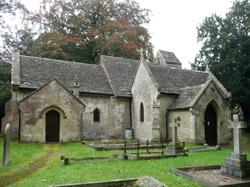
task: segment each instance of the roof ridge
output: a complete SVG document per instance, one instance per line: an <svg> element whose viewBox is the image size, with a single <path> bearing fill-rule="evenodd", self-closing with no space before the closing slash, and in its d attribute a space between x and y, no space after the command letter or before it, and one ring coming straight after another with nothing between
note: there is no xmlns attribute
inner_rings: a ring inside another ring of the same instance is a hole
<svg viewBox="0 0 250 187"><path fill-rule="evenodd" d="M205 85L205 83L203 84L199 84L197 85L184 87L183 88L179 88L182 90L191 88L202 87L204 85Z"/></svg>
<svg viewBox="0 0 250 187"><path fill-rule="evenodd" d="M182 71L183 69L183 71L198 72L208 74L208 72L204 71L195 70L189 69L178 68L174 67L164 66L160 66L157 64L152 64L154 63L148 65L151 66L163 68L170 69L174 69Z"/></svg>
<svg viewBox="0 0 250 187"><path fill-rule="evenodd" d="M175 52L172 51L168 51L160 49L158 51L166 52L173 53Z"/></svg>
<svg viewBox="0 0 250 187"><path fill-rule="evenodd" d="M20 57L23 57L37 59L49 60L53 61L51 60L65 63L71 63L85 65L90 65L91 67L91 65L95 66L99 66L99 64L91 64L83 62L79 62L66 60L55 59L49 58L40 57L30 56L24 55L20 55Z"/></svg>
<svg viewBox="0 0 250 187"><path fill-rule="evenodd" d="M105 55L101 55L101 57L104 56L102 57L107 57L117 59L119 59L129 60L132 61L130 60L134 61L138 61L139 63L140 60L131 59L129 58L120 57ZM124 63L122 62L115 62L118 63Z"/></svg>

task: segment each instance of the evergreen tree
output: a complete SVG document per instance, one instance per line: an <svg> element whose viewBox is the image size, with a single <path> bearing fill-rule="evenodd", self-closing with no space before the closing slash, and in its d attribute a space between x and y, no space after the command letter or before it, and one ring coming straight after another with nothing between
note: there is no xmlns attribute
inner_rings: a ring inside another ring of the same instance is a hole
<svg viewBox="0 0 250 187"><path fill-rule="evenodd" d="M250 2L247 0L236 0L230 10L224 18L217 15L213 15L209 17L206 17L202 24L198 28L198 41L202 43L202 47L195 61L191 66L195 69L203 70L205 66L204 62L207 61L211 70L232 94L233 98L233 103L239 104L242 108L246 120L250 122Z"/></svg>

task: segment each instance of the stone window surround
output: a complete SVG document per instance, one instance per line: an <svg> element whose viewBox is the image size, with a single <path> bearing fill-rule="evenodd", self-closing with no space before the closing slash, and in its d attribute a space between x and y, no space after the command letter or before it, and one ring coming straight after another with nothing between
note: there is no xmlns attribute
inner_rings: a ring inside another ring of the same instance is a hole
<svg viewBox="0 0 250 187"><path fill-rule="evenodd" d="M101 122L101 110L97 107L90 113L94 113L92 114L93 116L92 120L93 118L93 123L97 124ZM99 113L96 113L97 112ZM95 116L96 115L98 116Z"/></svg>
<svg viewBox="0 0 250 187"><path fill-rule="evenodd" d="M143 124L144 124L145 116L144 115L145 113L144 106L143 102L140 102L139 115L140 113L139 117L140 115L140 123Z"/></svg>

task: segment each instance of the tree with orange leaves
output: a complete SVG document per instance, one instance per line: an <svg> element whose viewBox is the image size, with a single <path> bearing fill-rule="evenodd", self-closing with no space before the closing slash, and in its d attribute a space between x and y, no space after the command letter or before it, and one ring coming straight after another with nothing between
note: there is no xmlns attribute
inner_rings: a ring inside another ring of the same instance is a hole
<svg viewBox="0 0 250 187"><path fill-rule="evenodd" d="M153 59L152 45L150 41L150 36L147 30L143 25L149 23L149 10L141 8L138 3L133 0L117 1L119 0L70 0L66 1L62 0L44 0L41 5L42 5L38 14L32 14L31 19L34 23L38 23L40 27L41 32L36 42L37 42L41 52L40 56L45 57L76 61L88 63L97 63L101 54L136 59L140 59L140 51L143 51L144 58L151 60Z"/></svg>

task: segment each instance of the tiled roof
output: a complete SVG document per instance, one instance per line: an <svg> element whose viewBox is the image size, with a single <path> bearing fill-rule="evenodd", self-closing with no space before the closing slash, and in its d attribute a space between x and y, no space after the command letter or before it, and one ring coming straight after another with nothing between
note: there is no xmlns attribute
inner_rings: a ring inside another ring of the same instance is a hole
<svg viewBox="0 0 250 187"><path fill-rule="evenodd" d="M131 90L136 73L139 65L139 61L135 60L106 56L101 56L101 65L78 63L44 58L30 57L20 55L20 88L33 88L35 89L40 87L50 80L55 78L59 81L68 89L72 91L73 89L73 81L77 76L80 87L80 92L106 94L114 95L124 97L131 97ZM185 100L185 97L191 98L191 95L195 94L199 86L205 83L208 77L208 73L182 69L149 64L148 68L155 80L158 84L162 93L180 94L179 98ZM181 105L177 103L186 103L180 100L181 101L176 101L176 106Z"/></svg>
<svg viewBox="0 0 250 187"><path fill-rule="evenodd" d="M180 94L182 90L181 89L186 87L190 87L203 84L205 83L208 77L208 73L190 70L183 69L177 68L172 68L156 65L149 65L149 67L155 79L159 85L160 87L160 91L164 93Z"/></svg>
<svg viewBox="0 0 250 187"><path fill-rule="evenodd" d="M193 101L195 97L198 93L202 86L203 85L198 85L196 86L195 86L183 88L180 91L180 95L178 95L178 96L168 108L169 109L182 109L190 107L192 102Z"/></svg>
<svg viewBox="0 0 250 187"><path fill-rule="evenodd" d="M101 59L104 66L107 72L107 75L109 79L111 86L113 89L113 91L116 96L131 97L131 90L134 79L139 65L139 61L135 60L122 58L106 56L101 56Z"/></svg>
<svg viewBox="0 0 250 187"><path fill-rule="evenodd" d="M165 63L169 63L172 64L170 63L175 64L181 64L181 63L178 58L177 58L173 52L166 51L160 50L159 51L160 55L161 54L165 61Z"/></svg>
<svg viewBox="0 0 250 187"><path fill-rule="evenodd" d="M103 69L100 65L88 64L72 62L43 58L31 57L20 55L20 87L23 88L35 88L35 89L40 87L52 79L56 78L58 80L68 89L72 91L73 89L73 81L75 77L77 77L80 85L79 91L82 92L94 93L107 94L113 94L112 90L110 86L107 78Z"/></svg>

